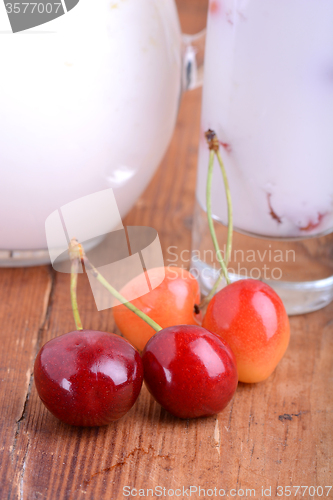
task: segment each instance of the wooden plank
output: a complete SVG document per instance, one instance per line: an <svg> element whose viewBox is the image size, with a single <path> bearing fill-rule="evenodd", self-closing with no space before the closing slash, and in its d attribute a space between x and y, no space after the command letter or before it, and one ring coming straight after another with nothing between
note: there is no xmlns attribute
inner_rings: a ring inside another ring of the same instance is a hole
<svg viewBox="0 0 333 500"><path fill-rule="evenodd" d="M34 357L40 344L74 328L70 304L68 275L50 272L47 267L30 269L0 270L0 317L2 321L1 380L0 390L1 470L0 499L82 500L106 500L123 498L124 486L145 490L159 486L166 489L165 499L175 498L166 490L193 486L222 489L231 497L231 489L255 489L256 498L264 498L260 488L272 488L271 498L277 498L276 487L294 485L323 486L332 484L332 400L331 396L333 324L333 304L318 312L291 318L291 343L286 355L275 372L266 382L255 385L240 384L233 402L219 416L188 421L177 420L158 406L144 387L136 404L124 418L107 427L92 429L81 429L67 426L56 420L41 404L31 377ZM157 229L162 243L166 263L170 263L168 247L175 246L179 264L181 251L190 248L190 230L193 210L201 93L197 90L184 95L174 136L166 156L149 187L126 219L126 225L149 225ZM80 276L78 300L84 327L115 332L111 310L97 312L86 276ZM193 0L192 22L184 29L194 32L203 26L203 2ZM197 492L191 498L209 498ZM178 3L184 8L189 4L183 0ZM177 498L188 498L186 492ZM232 498L244 498L241 493ZM302 498L313 498L307 493Z"/></svg>
<svg viewBox="0 0 333 500"><path fill-rule="evenodd" d="M107 427L98 429L75 429L60 423L42 407L33 384L15 447L25 459L16 462L15 477L18 482L12 492L20 490L24 498L67 499L97 499L122 498L123 486L146 489L160 486L172 489L191 486L254 489L259 494L262 487L276 489L276 485L328 485L331 480L329 465L330 461L332 409L327 385L331 371L333 305L310 315L292 318L292 338L289 350L272 377L264 383L256 385L240 385L232 404L217 417L187 421L181 421L169 415L156 404L144 388L135 407L121 420ZM184 248L189 248L190 234L186 221L192 214L195 154L186 155L198 133L198 103L201 96L197 93L188 94L184 100L175 135L167 156L147 192L126 220L127 224L151 225L159 230L164 249L172 243L178 246L177 252ZM57 273L49 319L41 335L41 342L74 328L69 297L68 276ZM113 331L112 311L96 312L87 280L80 275L79 303L82 311L82 319L85 327ZM187 117L193 128L186 126Z"/></svg>
<svg viewBox="0 0 333 500"><path fill-rule="evenodd" d="M0 310L1 332L0 371L1 375L0 394L0 425L1 441L0 464L0 498L20 498L21 482L25 459L29 444L29 437L22 430L23 422L26 417L27 406L31 391L33 379L32 375L34 358L40 346L41 334L46 327L52 298L53 286L53 274L47 267L22 269L1 269L0 278Z"/></svg>
<svg viewBox="0 0 333 500"><path fill-rule="evenodd" d="M332 419L331 397L327 387L327 376L331 372L332 332L332 305L321 312L292 319L292 341L287 354L272 377L264 383L255 385L241 384L231 405L217 417L187 421L181 421L169 415L154 402L146 390L142 391L138 402L128 415L114 424L100 429L75 429L60 423L43 408L33 387L17 446L22 450L27 439L29 444L25 459L25 466L22 485L23 498L85 498L94 499L121 498L124 485L144 489L159 486L175 489L184 486L199 485L203 488L215 487L227 489L255 489L258 493L262 487L275 489L277 485L328 485L332 479L329 470L332 445L331 423ZM59 329L66 328L62 312L68 299L63 293L55 294L52 309L52 317L47 335L60 333Z"/></svg>

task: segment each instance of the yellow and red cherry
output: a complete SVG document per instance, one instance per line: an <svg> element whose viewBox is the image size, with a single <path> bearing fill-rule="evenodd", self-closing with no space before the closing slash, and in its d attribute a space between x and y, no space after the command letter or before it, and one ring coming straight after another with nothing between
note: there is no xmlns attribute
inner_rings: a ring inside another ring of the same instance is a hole
<svg viewBox="0 0 333 500"><path fill-rule="evenodd" d="M200 303L200 293L199 284L192 274L185 269L176 267L167 267L163 268L156 268L149 271L150 275L154 274L157 279L165 273L165 277L161 284L146 294L130 302L142 311L159 325L163 328L179 324L196 325L200 325L202 320L201 313L197 308L196 304ZM123 335L137 348L142 351L149 339L155 334L155 330L148 324L131 311L123 304L117 306L113 308L114 318L117 326ZM130 296L139 296L142 281L140 276L132 280L121 290L121 294L125 297Z"/></svg>
<svg viewBox="0 0 333 500"><path fill-rule="evenodd" d="M238 378L235 358L230 348L225 341L202 327L190 325L181 325L166 328L156 333L148 342L144 349L142 356L145 383L149 391L161 406L175 416L185 419L213 415L222 411L234 395L238 382Z"/></svg>
<svg viewBox="0 0 333 500"><path fill-rule="evenodd" d="M34 367L35 384L39 395L46 408L55 416L65 423L78 426L99 426L108 424L126 414L134 404L139 394L143 379L143 371L141 357L131 344L124 339L114 334L89 330L80 330L68 333L49 341L42 347L37 356Z"/></svg>
<svg viewBox="0 0 333 500"><path fill-rule="evenodd" d="M270 376L283 356L289 344L290 332L289 320L285 308L281 299L271 287L260 281L248 279L235 282L225 287L216 294L209 303L203 322L203 327L215 333L228 343L236 358L239 378L241 382L253 383L263 381Z"/></svg>

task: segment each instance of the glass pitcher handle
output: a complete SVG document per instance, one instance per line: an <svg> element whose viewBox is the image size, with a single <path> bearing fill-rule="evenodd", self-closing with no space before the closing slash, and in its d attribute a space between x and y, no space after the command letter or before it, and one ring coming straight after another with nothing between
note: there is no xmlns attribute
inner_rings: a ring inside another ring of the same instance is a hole
<svg viewBox="0 0 333 500"><path fill-rule="evenodd" d="M204 57L206 37L206 28L200 32L194 35L182 34L183 52L183 61L182 84L183 90L190 90L202 86L203 80Z"/></svg>

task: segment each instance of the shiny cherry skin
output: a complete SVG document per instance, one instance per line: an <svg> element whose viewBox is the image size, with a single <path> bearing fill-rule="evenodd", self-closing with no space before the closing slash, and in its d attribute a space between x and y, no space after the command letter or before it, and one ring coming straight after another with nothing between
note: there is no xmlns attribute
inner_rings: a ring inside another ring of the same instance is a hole
<svg viewBox="0 0 333 500"><path fill-rule="evenodd" d="M143 370L142 363L139 353L124 339L114 334L103 332L87 330L69 332L48 342L41 349L36 358L34 369L35 382L39 396L46 407L52 414L67 424L79 426L99 426L108 424L126 414L136 401L142 385L143 377Z"/></svg>
<svg viewBox="0 0 333 500"><path fill-rule="evenodd" d="M201 312L195 313L195 304L199 304L200 300L200 289L197 280L186 269L175 267L153 268L149 273L155 273L156 277L165 272L165 277L161 284L146 294L138 298L130 301L137 307L151 318L159 325L164 328L178 324L201 325L202 318ZM124 336L137 348L142 351L147 342L156 332L146 323L123 305L120 305L113 308L114 317L116 324ZM139 277L130 281L120 292L126 297L129 291L136 291L139 296L141 278Z"/></svg>
<svg viewBox="0 0 333 500"><path fill-rule="evenodd" d="M256 280L248 279L235 282L225 287L215 295L208 305L203 322L204 327L216 333L229 344L236 357L239 376L239 381L250 383L260 382L269 377L283 356L288 346L290 335L289 320L282 301L273 289L266 284Z"/></svg>
<svg viewBox="0 0 333 500"><path fill-rule="evenodd" d="M222 411L232 398L237 387L238 379L236 364L234 356L227 343L214 334L201 327L188 325L180 325L166 328L157 333L148 342L144 349L142 356L144 371L144 380L149 391L161 406L175 416L185 419L213 415Z"/></svg>

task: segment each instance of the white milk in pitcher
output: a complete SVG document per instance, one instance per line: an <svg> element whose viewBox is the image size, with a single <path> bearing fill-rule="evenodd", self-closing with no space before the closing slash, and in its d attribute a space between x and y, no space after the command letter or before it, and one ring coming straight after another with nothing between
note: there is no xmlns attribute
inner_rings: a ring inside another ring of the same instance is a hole
<svg viewBox="0 0 333 500"><path fill-rule="evenodd" d="M0 54L1 66L0 89L0 250L29 250L46 248L44 220L55 210L76 199L107 188L113 188L121 215L125 215L146 187L165 152L173 131L179 104L181 80L181 34L174 0L80 0L77 6L61 17L35 28L12 34L4 5L0 5Z"/></svg>

